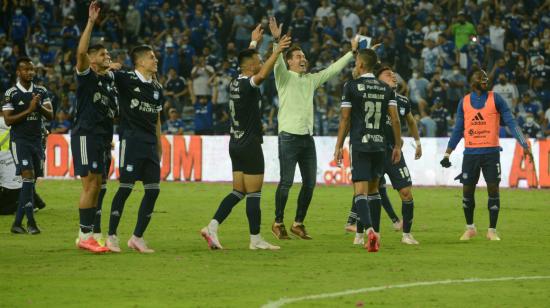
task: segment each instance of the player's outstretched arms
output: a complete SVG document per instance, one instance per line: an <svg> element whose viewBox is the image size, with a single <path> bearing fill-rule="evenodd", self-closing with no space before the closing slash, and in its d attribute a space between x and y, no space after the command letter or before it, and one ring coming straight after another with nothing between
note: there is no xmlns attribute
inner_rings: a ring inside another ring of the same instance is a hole
<svg viewBox="0 0 550 308"><path fill-rule="evenodd" d="M91 1L89 8L89 14L87 23L85 28L80 38L79 43L77 49L77 61L76 68L78 72L83 72L90 67L90 62L87 54L92 31L94 25L99 15L100 9L99 4L95 1Z"/></svg>
<svg viewBox="0 0 550 308"><path fill-rule="evenodd" d="M266 79L273 69L276 61L280 54L291 45L291 37L285 35L280 39L279 43L276 48L272 54L268 59L262 66L262 67L258 73L252 77L254 84L259 85Z"/></svg>

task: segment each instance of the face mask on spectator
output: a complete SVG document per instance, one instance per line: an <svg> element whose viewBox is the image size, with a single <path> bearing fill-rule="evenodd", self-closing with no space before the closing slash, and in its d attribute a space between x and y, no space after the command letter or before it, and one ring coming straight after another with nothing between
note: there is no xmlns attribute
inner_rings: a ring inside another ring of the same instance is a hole
<svg viewBox="0 0 550 308"><path fill-rule="evenodd" d="M526 119L526 123L529 123L530 124L534 122L534 118L532 117L527 117Z"/></svg>
<svg viewBox="0 0 550 308"><path fill-rule="evenodd" d="M522 60L521 62L518 62L518 65L522 68L523 68L525 64Z"/></svg>
<svg viewBox="0 0 550 308"><path fill-rule="evenodd" d="M453 74L457 75L461 73L460 72L459 70L453 70Z"/></svg>
<svg viewBox="0 0 550 308"><path fill-rule="evenodd" d="M430 24L430 29L431 31L435 31L437 29L437 25L433 24L431 26Z"/></svg>
<svg viewBox="0 0 550 308"><path fill-rule="evenodd" d="M415 79L419 78L418 77L418 72L417 74L416 72L412 74L412 78Z"/></svg>
<svg viewBox="0 0 550 308"><path fill-rule="evenodd" d="M534 40L532 44L534 48L539 48L540 44L541 43L537 40Z"/></svg>

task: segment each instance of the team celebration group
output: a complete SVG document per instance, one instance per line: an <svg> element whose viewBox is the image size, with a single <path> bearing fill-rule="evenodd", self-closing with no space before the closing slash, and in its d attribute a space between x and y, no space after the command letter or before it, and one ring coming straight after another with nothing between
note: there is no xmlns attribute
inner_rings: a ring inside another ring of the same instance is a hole
<svg viewBox="0 0 550 308"><path fill-rule="evenodd" d="M313 101L315 90L342 71L349 63L354 61L353 78L345 84L342 93L339 130L333 157L338 164L342 163L344 143L348 135L353 187L352 205L345 229L356 234L352 244L363 246L369 252L377 252L380 246L380 222L383 207L392 221L394 229L403 231L401 243L411 245L420 244L411 233L414 214L411 176L402 153L401 125L406 124L416 143L415 160L422 156L421 142L408 98L396 93L397 81L391 66L380 63L374 50L377 46L363 46L356 37L351 43L351 50L325 69L315 73L308 73L308 60L299 46L292 45L291 36L282 34L282 26L272 16L269 21L269 29L274 40L273 50L264 61L256 49L262 38L264 29L259 25L252 31L250 46L238 54L240 74L229 83L229 109L231 124L229 148L233 175L233 189L221 202L212 219L200 232L210 249L223 249L218 236L218 228L241 200L246 198L246 210L250 234L250 249L276 250L281 248L264 240L260 233L261 217L260 204L264 170L264 159L262 150L261 93L259 86L273 73L279 98L278 148L281 177L275 195L275 218L271 230L277 240L289 240L290 236L284 223L284 212L297 165L302 177L295 218L289 230L294 237L306 240L313 239L305 228L304 222L314 191L317 167L315 143L313 137ZM160 114L164 103L163 88L156 79L158 62L153 47L145 45L135 47L130 54L134 71L123 71L120 64L112 63L108 50L100 44L90 44L92 31L100 12L99 4L91 2L87 24L81 35L76 54L77 98L74 126L71 132L71 148L75 173L81 178L82 188L79 200L80 231L76 242L77 247L96 253L121 252L117 230L126 202L137 180L143 182L144 191L134 231L127 243L128 247L142 253L154 253L143 238L160 192L160 160L162 153L160 138ZM442 167L450 167L450 155L463 137L465 146L461 173L457 178L463 185L463 208L467 227L460 240L469 240L478 233L474 224L475 188L482 171L488 188L489 227L486 235L489 240L500 240L496 227L500 208L499 187L500 178L499 131L501 119L523 147L525 155L532 159L531 151L505 101L498 94L487 90L488 78L485 70L473 70L469 77L472 92L463 97L458 106L456 123L441 163ZM52 104L47 89L33 84L35 69L30 58L19 58L16 66L17 84L5 92L2 109L6 125L11 126L9 145L22 186L11 232L15 234L37 234L41 233L33 214L36 178L43 176L44 155L42 121L53 119ZM119 166L120 184L112 202L107 236L103 235L100 223L107 176L111 162L113 123L114 118L119 118L120 128ZM395 212L386 192L384 175L388 175L402 202L402 220ZM25 216L27 220L26 229L22 224Z"/></svg>

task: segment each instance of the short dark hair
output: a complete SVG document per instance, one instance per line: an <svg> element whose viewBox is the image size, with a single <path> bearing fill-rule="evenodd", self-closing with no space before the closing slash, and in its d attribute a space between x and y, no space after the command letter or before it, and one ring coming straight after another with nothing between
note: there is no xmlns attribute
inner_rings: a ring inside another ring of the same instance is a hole
<svg viewBox="0 0 550 308"><path fill-rule="evenodd" d="M153 49L151 46L147 45L140 45L133 48L130 54L131 58L131 60L134 66L136 65L138 59L142 56L147 52L153 51Z"/></svg>
<svg viewBox="0 0 550 308"><path fill-rule="evenodd" d="M285 56L285 61L286 61L292 58L294 50L295 51L302 51L301 47L297 45L293 45L286 51Z"/></svg>
<svg viewBox="0 0 550 308"><path fill-rule="evenodd" d="M373 69L378 61L378 57L374 50L370 49L362 49L358 51L357 57L362 59L361 60L365 63L367 70L373 70Z"/></svg>
<svg viewBox="0 0 550 308"><path fill-rule="evenodd" d="M25 57L21 57L17 59L16 64L16 69L18 69L21 63L32 63L32 59L28 58L30 57L23 56Z"/></svg>
<svg viewBox="0 0 550 308"><path fill-rule="evenodd" d="M95 53L103 49L107 49L106 48L104 45L97 43L99 44L90 45L87 51L88 55L89 54Z"/></svg>
<svg viewBox="0 0 550 308"><path fill-rule="evenodd" d="M378 78L384 71L388 70L392 71L391 65L390 67L389 65L382 63L376 63L373 69L373 71L376 77Z"/></svg>
<svg viewBox="0 0 550 308"><path fill-rule="evenodd" d="M252 58L255 55L259 53L254 49L244 49L246 50L242 50L238 55L238 63L240 67L248 60Z"/></svg>

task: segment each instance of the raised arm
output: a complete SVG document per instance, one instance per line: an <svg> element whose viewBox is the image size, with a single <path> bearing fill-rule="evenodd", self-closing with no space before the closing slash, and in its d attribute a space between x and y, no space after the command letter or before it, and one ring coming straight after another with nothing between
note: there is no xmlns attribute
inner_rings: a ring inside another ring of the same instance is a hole
<svg viewBox="0 0 550 308"><path fill-rule="evenodd" d="M99 15L100 9L99 5L96 1L92 1L89 7L89 15L87 23L85 28L80 38L77 50L77 62L76 66L77 72L83 72L90 67L90 62L87 53L93 27Z"/></svg>
<svg viewBox="0 0 550 308"><path fill-rule="evenodd" d="M352 51L347 53L338 60L330 65L329 67L319 72L312 75L314 82L316 88L317 88L324 83L333 77L341 72L348 64L353 58L353 53L357 52L358 44L358 39L356 36L351 42L352 47Z"/></svg>
<svg viewBox="0 0 550 308"><path fill-rule="evenodd" d="M268 59L262 66L262 67L258 73L252 77L254 84L259 85L267 78L273 69L274 66L277 59L281 54L283 50L289 47L291 43L291 38L285 35L281 38L277 47Z"/></svg>
<svg viewBox="0 0 550 308"><path fill-rule="evenodd" d="M275 61L274 69L276 84L279 85L286 83L290 75L286 66L282 53L277 55L276 62ZM278 27L275 17L269 17L269 26L272 36L274 40L273 49L273 53L278 48L278 44L275 42L280 39L283 25L281 23Z"/></svg>

